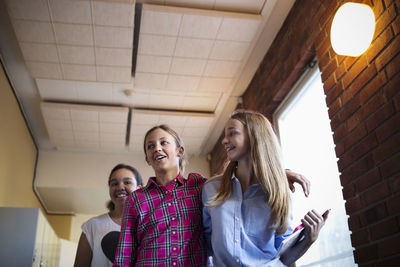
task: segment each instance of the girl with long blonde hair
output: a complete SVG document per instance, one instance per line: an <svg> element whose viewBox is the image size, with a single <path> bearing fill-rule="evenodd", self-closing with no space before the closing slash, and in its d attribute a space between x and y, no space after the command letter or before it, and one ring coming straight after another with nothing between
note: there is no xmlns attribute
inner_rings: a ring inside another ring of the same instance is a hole
<svg viewBox="0 0 400 267"><path fill-rule="evenodd" d="M290 226L290 193L285 171L282 166L279 145L271 125L265 116L257 112L240 110L233 113L225 127L225 136L222 141L226 151L228 162L222 175L209 181L204 185L202 194L203 208L203 222L207 245L210 253L213 257L213 266L234 266L240 264L240 266L282 266L289 265L305 253L305 252L318 237L319 230L323 226L329 212L322 216L313 210L307 213L302 221L305 230L303 241L298 243L290 250L279 258L275 258L280 243L293 232Z"/></svg>

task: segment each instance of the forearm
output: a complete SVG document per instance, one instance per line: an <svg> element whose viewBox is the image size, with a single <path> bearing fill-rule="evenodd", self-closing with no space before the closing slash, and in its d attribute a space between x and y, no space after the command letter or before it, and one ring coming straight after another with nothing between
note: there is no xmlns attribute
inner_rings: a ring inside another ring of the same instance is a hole
<svg viewBox="0 0 400 267"><path fill-rule="evenodd" d="M303 241L298 243L289 250L283 254L281 255L280 260L287 266L288 266L293 263L306 253L305 252L309 249L312 244L310 241L304 240Z"/></svg>

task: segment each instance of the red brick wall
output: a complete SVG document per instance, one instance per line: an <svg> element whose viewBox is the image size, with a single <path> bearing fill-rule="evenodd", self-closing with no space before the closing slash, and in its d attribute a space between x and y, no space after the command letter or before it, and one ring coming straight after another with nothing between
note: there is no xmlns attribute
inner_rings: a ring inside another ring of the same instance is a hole
<svg viewBox="0 0 400 267"><path fill-rule="evenodd" d="M330 43L329 32L334 13L344 1L332 0L328 1L309 0L296 2L243 97L243 107L259 111L270 117L297 80L307 65L313 58L317 57L322 74L326 99L336 150L344 199L346 200L346 211L349 216L349 227L352 232L351 238L356 262L361 266L400 266L400 132L400 14L400 4L398 0L374 0L362 1L373 7L376 20L375 36L371 46L364 54L356 58L339 56L334 53ZM212 174L221 169L222 155L222 146L218 143L212 152L211 168Z"/></svg>

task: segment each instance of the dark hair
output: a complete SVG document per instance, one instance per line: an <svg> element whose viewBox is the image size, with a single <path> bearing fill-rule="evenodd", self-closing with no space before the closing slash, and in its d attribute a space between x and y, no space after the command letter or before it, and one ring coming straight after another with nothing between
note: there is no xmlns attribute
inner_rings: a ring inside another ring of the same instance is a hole
<svg viewBox="0 0 400 267"><path fill-rule="evenodd" d="M147 155L146 152L146 139L148 135L152 132L157 129L161 129L170 134L174 139L177 147L182 147L185 145L184 144L178 133L168 126L169 125L161 124L163 125L158 125L153 127L149 130L147 132L145 135L144 139L144 143L143 146L145 155ZM180 157L179 158L179 166L181 174L183 175L186 163L185 153Z"/></svg>
<svg viewBox="0 0 400 267"><path fill-rule="evenodd" d="M140 174L137 169L129 165L123 164L118 164L112 169L109 175L108 181L108 185L110 185L111 178L113 173L118 170L122 169L126 169L131 171L134 175L136 182L137 186L142 186L142 179ZM107 202L107 207L110 211L114 210L115 206L113 202L111 200Z"/></svg>

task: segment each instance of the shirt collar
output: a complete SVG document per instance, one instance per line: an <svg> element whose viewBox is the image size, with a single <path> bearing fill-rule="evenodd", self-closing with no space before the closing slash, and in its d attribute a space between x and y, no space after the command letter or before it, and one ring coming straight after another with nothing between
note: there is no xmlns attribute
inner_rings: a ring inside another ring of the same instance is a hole
<svg viewBox="0 0 400 267"><path fill-rule="evenodd" d="M177 177L174 180L170 185L172 184L176 184L174 183L179 182L180 185L183 185L186 181L186 180L182 175L181 173L178 173ZM147 185L147 187L154 186L159 186L161 185L156 182L156 178L157 177L153 176L149 178Z"/></svg>

